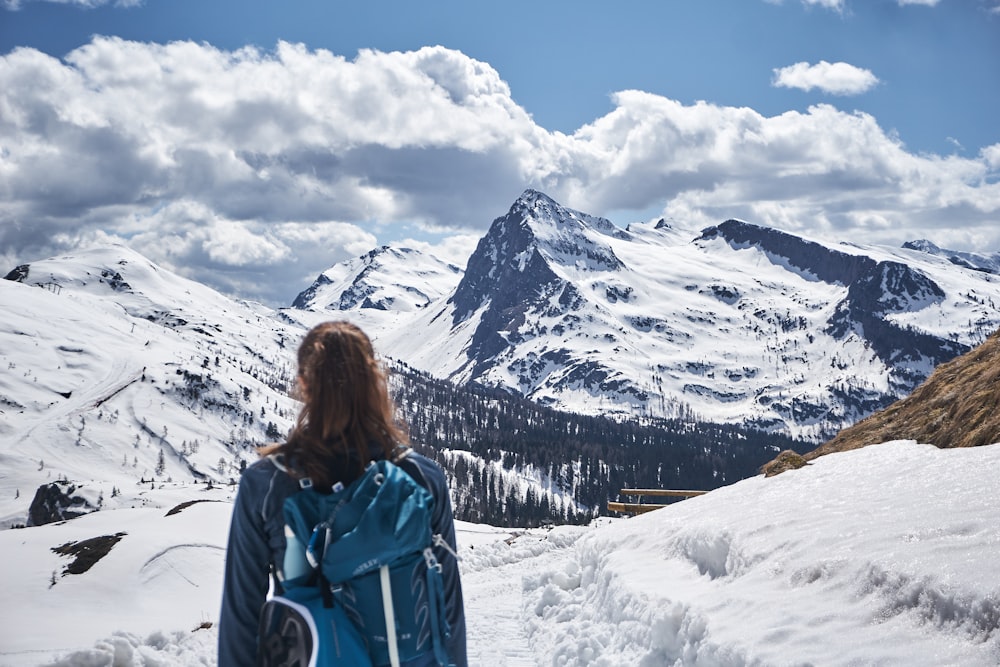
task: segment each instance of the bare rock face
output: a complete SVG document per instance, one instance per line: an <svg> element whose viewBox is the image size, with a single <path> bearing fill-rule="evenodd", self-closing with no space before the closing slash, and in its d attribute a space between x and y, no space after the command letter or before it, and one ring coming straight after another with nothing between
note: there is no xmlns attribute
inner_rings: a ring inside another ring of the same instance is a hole
<svg viewBox="0 0 1000 667"><path fill-rule="evenodd" d="M92 500L80 492L82 487L72 482L64 481L57 481L39 486L29 509L27 526L38 526L74 518L100 509Z"/></svg>

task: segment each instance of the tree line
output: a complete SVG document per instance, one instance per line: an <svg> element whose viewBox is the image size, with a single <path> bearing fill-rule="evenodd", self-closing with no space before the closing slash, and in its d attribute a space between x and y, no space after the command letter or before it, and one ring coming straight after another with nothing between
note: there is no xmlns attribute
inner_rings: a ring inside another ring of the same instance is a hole
<svg viewBox="0 0 1000 667"><path fill-rule="evenodd" d="M567 523L584 522L607 512L606 501L617 499L621 488L678 488L711 490L754 475L781 450L809 451L814 444L738 425L706 423L689 418L628 420L561 412L499 390L473 384L458 386L397 363L392 368L392 387L395 400L408 426L414 447L438 461L456 488L455 513L459 519L505 526L531 526L548 522ZM519 474L529 470L548 482L553 494L512 483Z"/></svg>

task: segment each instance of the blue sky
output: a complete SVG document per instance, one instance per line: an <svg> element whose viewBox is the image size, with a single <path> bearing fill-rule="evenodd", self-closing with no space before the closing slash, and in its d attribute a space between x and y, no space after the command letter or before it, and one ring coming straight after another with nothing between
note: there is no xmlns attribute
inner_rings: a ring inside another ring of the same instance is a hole
<svg viewBox="0 0 1000 667"><path fill-rule="evenodd" d="M230 293L283 303L328 265L382 243L433 244L437 253L460 263L484 229L527 187L538 188L568 206L625 224L664 215L696 227L735 217L817 237L894 244L919 237L961 250L1000 251L1000 2L996 0L783 0L638 1L619 3L561 0L507 3L172 0L61 2L0 0L0 255L11 265L88 243L123 240L153 259Z"/></svg>

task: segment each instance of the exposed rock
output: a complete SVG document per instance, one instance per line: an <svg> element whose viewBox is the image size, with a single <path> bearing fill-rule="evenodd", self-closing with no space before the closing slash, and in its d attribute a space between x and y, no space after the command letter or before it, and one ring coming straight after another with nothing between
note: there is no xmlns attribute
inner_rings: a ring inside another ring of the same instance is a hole
<svg viewBox="0 0 1000 667"><path fill-rule="evenodd" d="M114 546L126 535L123 531L113 535L100 536L77 542L70 542L51 549L55 553L66 556L73 556L74 560L64 568L63 575L70 574L81 574L87 571L100 560L109 553Z"/></svg>
<svg viewBox="0 0 1000 667"><path fill-rule="evenodd" d="M95 505L90 498L79 492L82 488L74 483L66 481L57 481L40 486L37 490L29 509L27 526L38 526L65 520L69 520L100 509L99 505Z"/></svg>
<svg viewBox="0 0 1000 667"><path fill-rule="evenodd" d="M186 508L198 503L209 502L221 502L216 500L202 499L197 499L184 502L171 508L164 516L170 516L178 514Z"/></svg>
<svg viewBox="0 0 1000 667"><path fill-rule="evenodd" d="M23 283L28 277L30 270L30 264L23 264L16 267L7 274L3 279Z"/></svg>

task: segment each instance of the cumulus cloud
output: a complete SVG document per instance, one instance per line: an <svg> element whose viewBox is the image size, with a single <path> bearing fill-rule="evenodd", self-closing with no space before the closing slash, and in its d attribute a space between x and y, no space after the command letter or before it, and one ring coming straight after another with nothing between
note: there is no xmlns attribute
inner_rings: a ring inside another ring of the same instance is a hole
<svg viewBox="0 0 1000 667"><path fill-rule="evenodd" d="M474 234L453 234L437 242L408 238L398 242L398 246L411 248L428 253L443 261L464 269L468 262L469 258L475 250L482 235Z"/></svg>
<svg viewBox="0 0 1000 667"><path fill-rule="evenodd" d="M933 7L939 4L940 0L898 0L898 4L901 6L912 5L920 5Z"/></svg>
<svg viewBox="0 0 1000 667"><path fill-rule="evenodd" d="M843 112L825 104L768 118L751 109L700 103L689 105L641 91L622 91L612 96L613 110L569 135L545 130L512 100L509 87L492 67L449 49L434 46L406 53L361 52L354 60L284 42L269 52L248 48L230 52L188 42L157 45L99 37L60 61L32 49L18 49L0 58L0 256L12 265L104 239L122 240L159 263L227 292L282 306L330 265L393 239L417 236L459 265L477 237L527 186L542 190L566 205L594 214L660 208L679 221L708 225L733 216L794 231L897 244L912 237L928 238L945 247L988 249L1000 246L995 226L1000 210L995 146L971 157L914 155L867 114Z"/></svg>
<svg viewBox="0 0 1000 667"><path fill-rule="evenodd" d="M836 95L854 95L866 92L879 83L878 79L871 71L842 62L832 63L821 61L814 65L804 62L773 70L774 74L773 85L777 87L797 88L807 92L815 88L824 92Z"/></svg>

